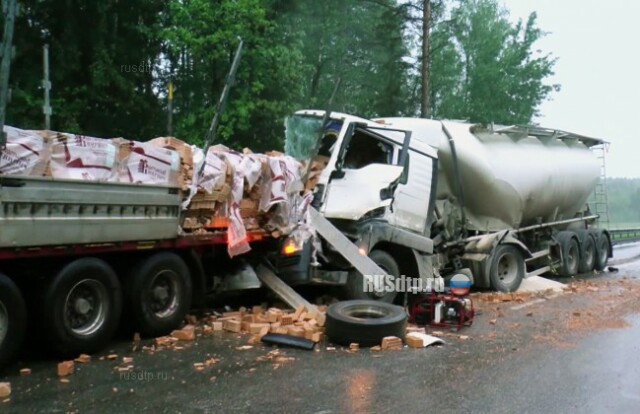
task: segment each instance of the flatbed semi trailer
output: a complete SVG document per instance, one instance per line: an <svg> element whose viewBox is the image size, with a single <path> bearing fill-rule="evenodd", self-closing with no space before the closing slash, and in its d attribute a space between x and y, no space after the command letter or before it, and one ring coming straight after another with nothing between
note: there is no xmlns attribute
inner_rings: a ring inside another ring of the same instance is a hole
<svg viewBox="0 0 640 414"><path fill-rule="evenodd" d="M1 177L0 183L0 363L7 363L23 342L28 323L31 329L46 338L48 345L59 354L70 356L97 351L109 341L122 321L130 328L148 337L163 335L178 327L191 307L202 303L206 294L221 287L224 274L233 264L227 253L228 234L225 229L199 234L186 234L180 229L182 199L177 189L157 186L91 182L25 177ZM257 252L274 239L262 231L247 231L247 240Z"/></svg>

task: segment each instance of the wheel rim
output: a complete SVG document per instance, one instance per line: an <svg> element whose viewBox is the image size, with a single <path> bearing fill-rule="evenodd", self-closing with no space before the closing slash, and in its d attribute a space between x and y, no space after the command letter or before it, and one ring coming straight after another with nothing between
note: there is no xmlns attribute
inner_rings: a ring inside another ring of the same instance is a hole
<svg viewBox="0 0 640 414"><path fill-rule="evenodd" d="M606 263L608 256L608 243L606 240L602 240L600 244L599 260L601 264L602 264Z"/></svg>
<svg viewBox="0 0 640 414"><path fill-rule="evenodd" d="M571 275L577 273L578 263L578 250L575 243L574 245L572 242L568 251L567 258L567 266L570 271Z"/></svg>
<svg viewBox="0 0 640 414"><path fill-rule="evenodd" d="M504 254L499 258L497 266L498 278L504 283L508 285L516 280L518 276L518 263L517 258L512 254L508 253Z"/></svg>
<svg viewBox="0 0 640 414"><path fill-rule="evenodd" d="M385 279L384 277L377 278L379 277L374 277L373 280L374 288L373 292L368 292L369 296L374 299L380 299L386 296L388 292L384 291ZM389 274L388 268L378 265L385 273L385 274Z"/></svg>
<svg viewBox="0 0 640 414"><path fill-rule="evenodd" d="M92 335L103 326L107 317L109 295L105 286L96 280L86 279L76 283L66 296L64 322L65 326L78 336L85 336Z"/></svg>
<svg viewBox="0 0 640 414"><path fill-rule="evenodd" d="M385 317L389 315L388 310L384 308L367 305L350 305L352 306L345 307L343 311L344 315L355 318L362 319L377 319Z"/></svg>
<svg viewBox="0 0 640 414"><path fill-rule="evenodd" d="M593 244L589 244L589 245L585 250L585 258L587 265L589 268L593 268L593 266L595 258L594 246Z"/></svg>
<svg viewBox="0 0 640 414"><path fill-rule="evenodd" d="M178 277L177 273L169 270L162 270L155 275L151 282L147 298L149 307L157 318L165 318L172 315L178 307L179 288Z"/></svg>
<svg viewBox="0 0 640 414"><path fill-rule="evenodd" d="M0 303L0 344L2 344L7 335L9 323L8 313L5 306L1 301Z"/></svg>

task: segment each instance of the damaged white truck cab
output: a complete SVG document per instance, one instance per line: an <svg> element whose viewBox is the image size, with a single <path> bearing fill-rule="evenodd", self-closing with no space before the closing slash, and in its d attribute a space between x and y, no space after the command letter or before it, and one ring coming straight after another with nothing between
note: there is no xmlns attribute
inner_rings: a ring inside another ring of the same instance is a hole
<svg viewBox="0 0 640 414"><path fill-rule="evenodd" d="M600 164L590 148L605 145L604 141L562 131L530 126L486 127L459 122L411 118L387 118L374 121L334 112L326 121L324 111L298 111L286 121L286 152L304 161L311 157L325 168L320 172L312 172L308 181L314 189L313 206L356 244L390 275L426 278L466 273L476 286L503 291L516 291L524 278L550 272L566 276L603 269L612 253L609 231L597 227L598 216L590 212L587 200L598 183ZM323 256L319 266L311 266L310 246L277 254L273 260L288 283L325 283L344 284L350 297L392 301L396 294L385 292L380 294L363 292L363 277L327 243L322 243Z"/></svg>
<svg viewBox="0 0 640 414"><path fill-rule="evenodd" d="M313 177L315 188L313 206L354 242L382 268L391 275L423 279L426 284L434 275L432 262L433 243L430 237L430 229L433 219L435 180L437 169L437 152L423 140L415 138L410 131L391 128L375 122L345 114L333 113L319 144L318 128L324 115L323 111L300 111L287 120L287 153L305 159L317 147L316 161L327 164L317 177ZM279 254L275 261L284 280L292 284L313 282L322 283L345 284L350 298L371 298L392 301L398 292L363 292L362 275L352 269L339 253L331 250L331 246L325 243L322 247L323 259L319 267L309 267L310 246L306 246L300 251Z"/></svg>

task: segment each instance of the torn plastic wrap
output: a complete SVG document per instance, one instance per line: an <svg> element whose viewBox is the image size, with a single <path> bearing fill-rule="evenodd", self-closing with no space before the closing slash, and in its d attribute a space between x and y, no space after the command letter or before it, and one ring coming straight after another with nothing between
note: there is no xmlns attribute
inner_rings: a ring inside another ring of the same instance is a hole
<svg viewBox="0 0 640 414"><path fill-rule="evenodd" d="M69 179L91 181L105 181L112 180L116 175L118 145L115 141L104 139L72 134L53 132L51 145L50 172L52 177L58 179Z"/></svg>
<svg viewBox="0 0 640 414"><path fill-rule="evenodd" d="M26 131L8 126L4 126L4 131L7 135L6 146L0 158L0 175L44 176L48 158L48 147L46 138L34 131Z"/></svg>
<svg viewBox="0 0 640 414"><path fill-rule="evenodd" d="M191 146L192 162L193 168L192 173L191 180L188 187L188 191L186 192L185 197L181 205L181 210L186 210L191 202L191 201L198 191L198 187L201 177L199 173L204 162L204 151L197 147L193 145Z"/></svg>
<svg viewBox="0 0 640 414"><path fill-rule="evenodd" d="M230 257L246 253L251 249L247 239L246 229L240 211L240 203L243 197L244 189L244 173L242 166L243 155L237 152L220 145L209 148L209 152L217 154L225 160L230 166L232 171L231 190L230 200L227 203L227 212L229 220L228 234L227 238L228 242L227 250Z"/></svg>

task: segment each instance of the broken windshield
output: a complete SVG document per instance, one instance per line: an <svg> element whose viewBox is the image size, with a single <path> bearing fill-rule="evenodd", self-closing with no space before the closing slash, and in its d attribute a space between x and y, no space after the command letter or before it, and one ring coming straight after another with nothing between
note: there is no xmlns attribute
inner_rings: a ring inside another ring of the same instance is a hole
<svg viewBox="0 0 640 414"><path fill-rule="evenodd" d="M309 116L295 115L285 118L285 153L301 161L308 160L316 149L316 145L322 125L322 118ZM339 121L330 120L327 126L324 130L322 141L318 148L318 154L329 157L333 150L343 123Z"/></svg>

